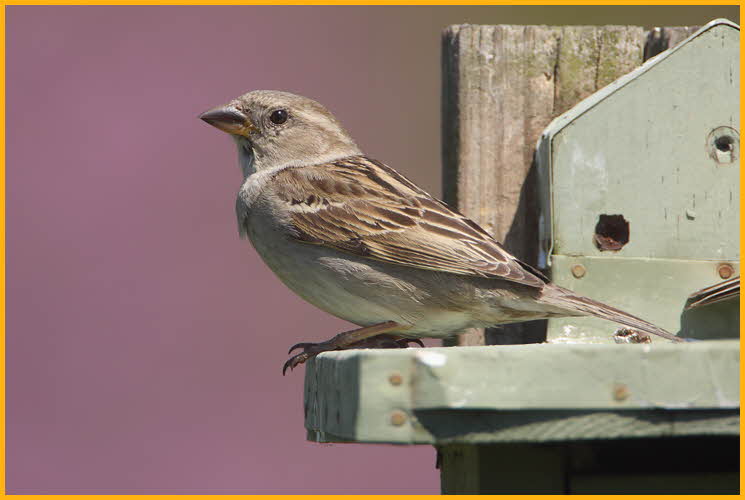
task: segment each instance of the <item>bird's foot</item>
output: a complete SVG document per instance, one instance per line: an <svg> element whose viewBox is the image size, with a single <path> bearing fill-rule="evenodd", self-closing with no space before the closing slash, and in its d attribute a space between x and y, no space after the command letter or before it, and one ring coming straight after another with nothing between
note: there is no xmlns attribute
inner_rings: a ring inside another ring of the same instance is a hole
<svg viewBox="0 0 745 500"><path fill-rule="evenodd" d="M291 347L288 353L290 353L296 349L302 349L302 352L293 356L284 364L282 372L284 376L287 369L293 370L297 366L303 363L321 353L341 349L329 342L313 343L309 343L298 343Z"/></svg>
<svg viewBox="0 0 745 500"><path fill-rule="evenodd" d="M341 333L328 341L317 343L302 342L294 345L288 350L288 354L297 349L303 349L300 353L290 358L283 366L283 376L287 369L292 369L323 352L357 348L395 348L408 347L408 343L416 343L423 347L422 342L418 339L407 339L397 335L381 335L388 331L402 328L398 323L390 321Z"/></svg>

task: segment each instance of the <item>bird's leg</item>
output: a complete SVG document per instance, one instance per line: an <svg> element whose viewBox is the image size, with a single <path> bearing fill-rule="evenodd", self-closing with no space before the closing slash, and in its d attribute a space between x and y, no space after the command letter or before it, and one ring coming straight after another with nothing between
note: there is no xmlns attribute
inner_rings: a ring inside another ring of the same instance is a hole
<svg viewBox="0 0 745 500"><path fill-rule="evenodd" d="M394 334L380 334L345 346L344 349L372 349L407 348L411 344L417 344L421 347L425 347L420 339L414 338L407 338ZM292 349L303 348L315 344L307 343L303 343L294 345Z"/></svg>
<svg viewBox="0 0 745 500"><path fill-rule="evenodd" d="M379 335L355 342L336 350L357 349L371 349L408 348L410 344L416 344L420 347L424 347L423 342L417 338L408 338L393 334L379 334ZM318 345L317 343L303 342L292 346L288 352L289 353L297 349L309 350Z"/></svg>
<svg viewBox="0 0 745 500"><path fill-rule="evenodd" d="M295 345L290 348L289 353L298 348L302 348L303 352L299 353L288 360L283 367L283 376L288 368L292 369L302 363L322 352L345 349L361 344L368 339L395 329L401 329L401 325L393 321L385 322L340 333L331 339L320 343L300 343ZM395 340L396 344L401 340Z"/></svg>

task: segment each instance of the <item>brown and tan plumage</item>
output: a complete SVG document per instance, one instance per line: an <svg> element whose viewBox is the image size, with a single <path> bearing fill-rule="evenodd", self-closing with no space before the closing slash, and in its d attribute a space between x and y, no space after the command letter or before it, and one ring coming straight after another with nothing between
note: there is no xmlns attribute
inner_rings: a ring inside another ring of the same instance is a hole
<svg viewBox="0 0 745 500"><path fill-rule="evenodd" d="M317 102L285 92L255 91L202 115L203 120L231 134L238 147L239 162L244 175L236 206L240 234L248 237L264 261L287 286L317 307L360 326L324 342L296 344L303 351L286 362L283 372L324 351L370 345L371 340L383 338L383 344L402 345L414 338L451 336L467 328L561 316L596 316L675 341L681 340L663 329L627 313L552 284L540 272L515 258L473 221L446 206L389 167L365 156L334 117Z"/></svg>
<svg viewBox="0 0 745 500"><path fill-rule="evenodd" d="M362 156L354 156L326 164L284 169L276 174L277 196L285 202L297 238L302 241L325 246L376 260L422 269L472 276L499 278L534 287L542 287L547 280L511 255L487 233L471 220L455 212L385 165Z"/></svg>

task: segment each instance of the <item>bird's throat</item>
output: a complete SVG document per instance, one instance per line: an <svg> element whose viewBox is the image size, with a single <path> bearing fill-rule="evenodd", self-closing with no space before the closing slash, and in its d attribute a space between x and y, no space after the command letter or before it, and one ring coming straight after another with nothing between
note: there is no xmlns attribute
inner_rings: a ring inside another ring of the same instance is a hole
<svg viewBox="0 0 745 500"><path fill-rule="evenodd" d="M245 179L255 172L255 155L253 150L249 144L243 142L238 144L238 153L239 163L244 179Z"/></svg>

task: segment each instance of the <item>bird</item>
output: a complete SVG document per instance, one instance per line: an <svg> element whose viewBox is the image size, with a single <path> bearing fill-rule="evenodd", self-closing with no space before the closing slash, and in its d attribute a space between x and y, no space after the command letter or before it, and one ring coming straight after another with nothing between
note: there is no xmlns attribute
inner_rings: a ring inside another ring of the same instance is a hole
<svg viewBox="0 0 745 500"><path fill-rule="evenodd" d="M556 317L595 316L676 342L682 339L638 317L553 284L542 272L512 255L481 226L422 189L389 166L364 154L333 114L313 99L278 90L254 90L199 115L200 119L233 137L243 178L235 204L239 235L250 240L261 259L287 287L316 307L358 326L321 343L300 342L289 350L301 349L283 365L283 374L323 352L360 347L403 347L422 338L448 338L466 329Z"/></svg>

